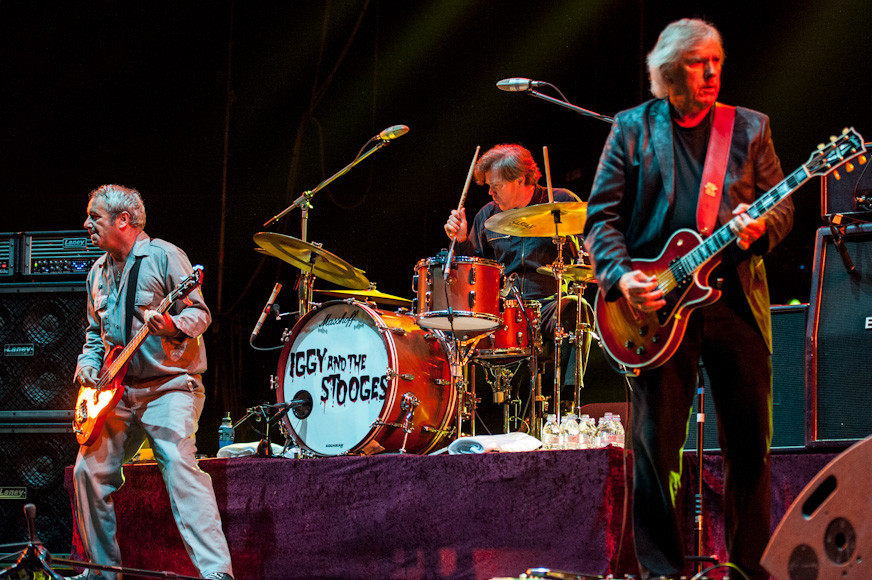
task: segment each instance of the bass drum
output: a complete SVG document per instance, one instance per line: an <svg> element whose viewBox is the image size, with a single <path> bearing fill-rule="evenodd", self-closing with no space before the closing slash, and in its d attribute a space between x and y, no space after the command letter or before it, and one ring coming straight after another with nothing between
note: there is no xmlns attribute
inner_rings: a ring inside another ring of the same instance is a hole
<svg viewBox="0 0 872 580"><path fill-rule="evenodd" d="M347 300L325 303L302 317L294 327L281 355L278 368L279 384L277 394L279 402L297 401L283 420L299 445L318 455L329 456L356 453L376 443L389 452L398 452L404 447L408 453L426 453L445 444L454 433L450 426L455 417L458 396L452 386L446 345L441 333L421 330L412 315L379 311L361 302Z"/></svg>

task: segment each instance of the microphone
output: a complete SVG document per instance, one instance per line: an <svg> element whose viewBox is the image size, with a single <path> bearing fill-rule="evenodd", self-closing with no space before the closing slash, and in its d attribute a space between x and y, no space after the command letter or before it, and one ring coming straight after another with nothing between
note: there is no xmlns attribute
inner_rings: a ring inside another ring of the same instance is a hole
<svg viewBox="0 0 872 580"><path fill-rule="evenodd" d="M409 132L409 127L405 125L394 125L396 126L389 127L385 129L378 134L377 138L381 140L386 141L392 140L401 136Z"/></svg>
<svg viewBox="0 0 872 580"><path fill-rule="evenodd" d="M837 214L832 217L829 225L833 239L834 244L837 250L847 272L852 278L857 279L861 277L849 255L844 242L844 230L841 224L842 218L842 214Z"/></svg>
<svg viewBox="0 0 872 580"><path fill-rule="evenodd" d="M501 90L511 92L527 91L533 88L547 85L549 83L542 81L536 81L525 78L509 78L498 81L495 85Z"/></svg>
<svg viewBox="0 0 872 580"><path fill-rule="evenodd" d="M276 283L270 296L254 328L250 338L250 342L254 341L272 308L274 302L282 287L281 283Z"/></svg>

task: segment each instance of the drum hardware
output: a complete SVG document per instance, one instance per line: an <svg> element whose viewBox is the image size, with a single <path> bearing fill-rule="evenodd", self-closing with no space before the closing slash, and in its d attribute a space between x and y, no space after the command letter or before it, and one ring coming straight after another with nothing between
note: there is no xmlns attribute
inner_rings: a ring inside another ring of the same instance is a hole
<svg viewBox="0 0 872 580"><path fill-rule="evenodd" d="M391 368L387 368L386 375L391 379L398 377L404 380L409 381L415 381L415 375L409 373L403 374L399 374Z"/></svg>
<svg viewBox="0 0 872 580"><path fill-rule="evenodd" d="M401 423L393 422L386 422L378 420L373 422L373 426L387 426L401 429L404 433L402 444L398 452L401 453L406 453L406 445L408 437L414 430L414 423L413 419L415 411L420 403L420 400L411 392L405 392L401 398L400 409L406 413Z"/></svg>
<svg viewBox="0 0 872 580"><path fill-rule="evenodd" d="M506 364L495 364L485 360L478 361L485 372L486 379L492 390L494 403L503 405L503 433L509 433L519 429L523 421L520 412L521 400L517 397L512 398L512 380L519 370L523 360L516 361Z"/></svg>

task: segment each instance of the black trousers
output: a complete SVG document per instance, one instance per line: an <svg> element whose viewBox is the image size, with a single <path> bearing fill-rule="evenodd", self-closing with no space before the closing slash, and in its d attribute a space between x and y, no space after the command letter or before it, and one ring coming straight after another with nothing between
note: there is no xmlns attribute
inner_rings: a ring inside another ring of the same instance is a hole
<svg viewBox="0 0 872 580"><path fill-rule="evenodd" d="M724 503L726 547L731 561L737 565L751 578L769 578L759 563L770 534L770 464L769 447L772 432L771 363L769 352L743 296L734 294L729 302L726 295L714 304L694 311L690 316L685 337L677 352L663 365L632 379L632 438L634 466L633 515L636 554L644 575L673 577L690 570L685 563L684 529L675 509L681 475L681 458L697 383L698 363L701 358L710 380L710 393L716 410L725 474Z"/></svg>

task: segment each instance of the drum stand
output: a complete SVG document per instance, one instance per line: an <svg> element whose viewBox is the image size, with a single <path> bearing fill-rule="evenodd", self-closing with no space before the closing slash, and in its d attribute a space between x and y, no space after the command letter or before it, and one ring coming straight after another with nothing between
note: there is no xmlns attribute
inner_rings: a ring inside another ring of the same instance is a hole
<svg viewBox="0 0 872 580"><path fill-rule="evenodd" d="M577 282L570 286L577 298L575 331L570 338L575 350L575 363L574 367L575 377L575 385L573 405L573 411L577 412L580 406L581 391L584 387L584 371L587 366L587 361L589 354L589 348L592 338L597 338L593 331L588 313L589 304L584 300L583 294L586 288L586 282ZM584 308L584 316L581 315Z"/></svg>
<svg viewBox="0 0 872 580"><path fill-rule="evenodd" d="M523 419L520 415L520 399L512 397L512 386L511 382L524 360L517 360L507 364L495 364L483 359L478 361L487 375L493 379L486 379L492 390L494 403L502 405L503 409L503 432L507 433L518 429ZM514 412L510 409L514 406Z"/></svg>

